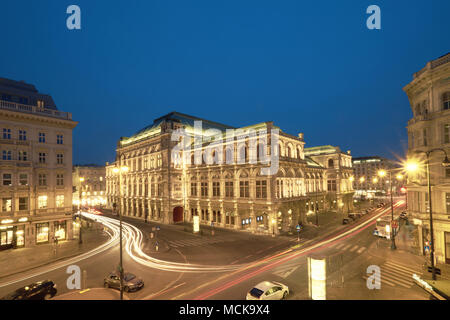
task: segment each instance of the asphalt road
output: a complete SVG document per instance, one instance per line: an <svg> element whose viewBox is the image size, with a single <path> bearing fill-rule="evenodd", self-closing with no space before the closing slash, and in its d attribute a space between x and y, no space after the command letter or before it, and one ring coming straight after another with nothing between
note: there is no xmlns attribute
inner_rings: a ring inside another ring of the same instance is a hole
<svg viewBox="0 0 450 320"><path fill-rule="evenodd" d="M249 233L224 230L215 230L215 235L196 236L185 231L180 226L158 225L160 229L152 240L149 235L157 225L153 223L145 223L131 219L123 220L142 232L142 243L137 245L142 251L142 255L132 249L132 244L138 241L138 234L128 234L132 256L124 250L123 261L125 271L134 273L143 279L145 283L144 288L134 293L129 293L130 299L218 299L233 300L244 299L248 290L261 281L272 280L281 282L289 286L291 293L288 299L308 299L308 282L306 262L306 256L312 253L332 257L333 265L341 267L329 277L333 280L326 296L331 299L427 299L425 295L413 286L408 288L408 282L397 282L404 285L389 284L387 277L379 290L367 290L365 278L367 266L375 264L386 268L386 259L371 255L369 249L381 241L372 235L373 225L365 222L372 217L389 212L389 208L377 210L344 229L327 236L325 240L301 241L299 248L289 249L296 244L295 238L262 236ZM103 278L119 264L119 252L117 241L111 247L102 252L85 259L70 262L79 266L87 274L86 287L103 287ZM23 280L24 274L0 280L0 297L17 288L42 279L52 279L58 286L58 295L71 291L66 286L67 277L67 264L56 268L53 264L32 271L36 275ZM154 261L147 262L148 259L158 259L168 266L173 262L181 264L176 271L159 270ZM227 271L213 271L202 272L200 268L191 272L187 267L198 265L206 266L221 266L231 269ZM395 271L405 271L404 267L390 263L388 267ZM154 246L155 240L159 242L160 251L156 252ZM395 278L395 272L387 270L392 273L391 278ZM7 280L10 284L4 285Z"/></svg>

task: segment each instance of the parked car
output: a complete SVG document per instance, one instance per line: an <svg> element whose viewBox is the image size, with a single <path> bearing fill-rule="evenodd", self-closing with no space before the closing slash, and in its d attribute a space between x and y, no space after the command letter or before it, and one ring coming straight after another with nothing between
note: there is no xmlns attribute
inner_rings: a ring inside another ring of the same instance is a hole
<svg viewBox="0 0 450 320"><path fill-rule="evenodd" d="M285 299L289 293L289 288L285 285L278 282L272 281L274 282L265 281L258 284L248 292L246 296L246 300L278 300Z"/></svg>
<svg viewBox="0 0 450 320"><path fill-rule="evenodd" d="M15 291L1 298L1 300L47 300L51 298L56 295L57 291L56 286L53 281L49 280L42 281L36 282L18 289Z"/></svg>
<svg viewBox="0 0 450 320"><path fill-rule="evenodd" d="M350 223L350 219L348 218L344 218L343 220L343 224L349 224Z"/></svg>
<svg viewBox="0 0 450 320"><path fill-rule="evenodd" d="M399 216L400 219L404 219L404 220L408 219L407 216L407 212L405 211L403 211Z"/></svg>
<svg viewBox="0 0 450 320"><path fill-rule="evenodd" d="M124 291L127 292L136 291L140 289L144 286L144 284L143 280L135 276L134 274L130 273L124 273L123 284ZM121 290L120 289L120 277L118 272L111 272L104 280L104 287L109 288L113 288Z"/></svg>
<svg viewBox="0 0 450 320"><path fill-rule="evenodd" d="M355 213L350 213L349 212L348 217L354 221L360 217Z"/></svg>

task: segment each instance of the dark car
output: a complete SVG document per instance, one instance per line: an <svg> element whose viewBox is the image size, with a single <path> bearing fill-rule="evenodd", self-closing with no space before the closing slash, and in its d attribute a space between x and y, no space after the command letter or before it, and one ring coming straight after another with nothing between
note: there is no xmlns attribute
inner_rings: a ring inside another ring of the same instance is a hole
<svg viewBox="0 0 450 320"><path fill-rule="evenodd" d="M407 212L403 211L399 216L401 220L402 219L407 220L408 219L407 216Z"/></svg>
<svg viewBox="0 0 450 320"><path fill-rule="evenodd" d="M124 291L127 292L136 291L140 289L144 286L144 283L142 279L136 277L134 274L130 273L124 273L123 284ZM117 272L111 272L104 280L104 286L108 288L113 288L121 290L120 289L120 280L119 273Z"/></svg>
<svg viewBox="0 0 450 320"><path fill-rule="evenodd" d="M343 224L348 224L350 222L349 218L344 218L343 220Z"/></svg>
<svg viewBox="0 0 450 320"><path fill-rule="evenodd" d="M358 218L359 218L359 215L355 213L352 213L348 214L348 217L354 221Z"/></svg>
<svg viewBox="0 0 450 320"><path fill-rule="evenodd" d="M54 281L46 280L44 281L36 282L21 288L20 288L13 292L3 297L1 300L47 300L51 298L56 295L57 291L56 286L53 282Z"/></svg>

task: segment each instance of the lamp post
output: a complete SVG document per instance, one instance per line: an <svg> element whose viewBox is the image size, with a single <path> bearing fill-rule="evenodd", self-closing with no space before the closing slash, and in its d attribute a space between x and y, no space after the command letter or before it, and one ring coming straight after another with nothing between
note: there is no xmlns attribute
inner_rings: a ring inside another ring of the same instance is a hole
<svg viewBox="0 0 450 320"><path fill-rule="evenodd" d="M123 276L124 274L123 269L122 248L122 224L121 203L121 176L122 172L126 173L129 169L130 168L126 166L122 166L118 168L117 167L113 169L113 173L118 174L119 196L119 207L118 211L120 226L120 251L119 269L120 287L120 300L123 300Z"/></svg>
<svg viewBox="0 0 450 320"><path fill-rule="evenodd" d="M445 150L440 148L435 148L428 151L422 151L418 150L414 152L417 154L426 154L426 163L427 183L428 191L429 209L430 213L429 217L430 229L430 239L431 243L430 254L430 259L432 271L432 280L436 280L436 271L434 259L435 252L434 241L433 225L432 210L431 184L430 176L429 163L429 159L432 152L436 151L440 151L445 154L445 158L442 163L443 166L446 167L450 166L450 162L448 158L447 154ZM419 166L415 163L409 163L406 168L410 171L416 171Z"/></svg>
<svg viewBox="0 0 450 320"><path fill-rule="evenodd" d="M388 170L389 174L390 191L391 217L391 221L394 221L394 213L393 204L392 185L392 170ZM394 227L393 229L391 225L391 249L394 250L396 249L395 238ZM386 171L384 170L380 170L378 173L378 175L382 178L386 175Z"/></svg>
<svg viewBox="0 0 450 320"><path fill-rule="evenodd" d="M81 198L82 192L82 182L84 182L84 177L80 177L79 180L80 184L79 193L79 200L78 209L80 221L79 232L79 244L82 244L82 221L81 206L82 196Z"/></svg>

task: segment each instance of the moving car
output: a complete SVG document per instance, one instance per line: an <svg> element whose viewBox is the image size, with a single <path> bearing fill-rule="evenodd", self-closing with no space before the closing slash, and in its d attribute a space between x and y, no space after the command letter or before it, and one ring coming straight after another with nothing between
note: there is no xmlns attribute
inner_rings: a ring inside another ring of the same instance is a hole
<svg viewBox="0 0 450 320"><path fill-rule="evenodd" d="M278 282L272 281L274 282L265 281L258 284L247 293L246 300L278 300L285 299L289 293L289 290L287 286Z"/></svg>
<svg viewBox="0 0 450 320"><path fill-rule="evenodd" d="M47 300L51 298L56 295L57 291L56 286L51 280L42 281L36 282L18 289L15 291L1 298L1 300Z"/></svg>
<svg viewBox="0 0 450 320"><path fill-rule="evenodd" d="M136 277L134 274L125 272L124 274L123 283L123 287L125 292L137 291L137 290L141 289L144 285L144 283L142 279ZM120 289L120 277L118 272L111 272L104 280L104 287L109 288L113 288L121 290Z"/></svg>
<svg viewBox="0 0 450 320"><path fill-rule="evenodd" d="M344 218L343 220L343 224L349 224L350 223L350 219L348 218Z"/></svg>

